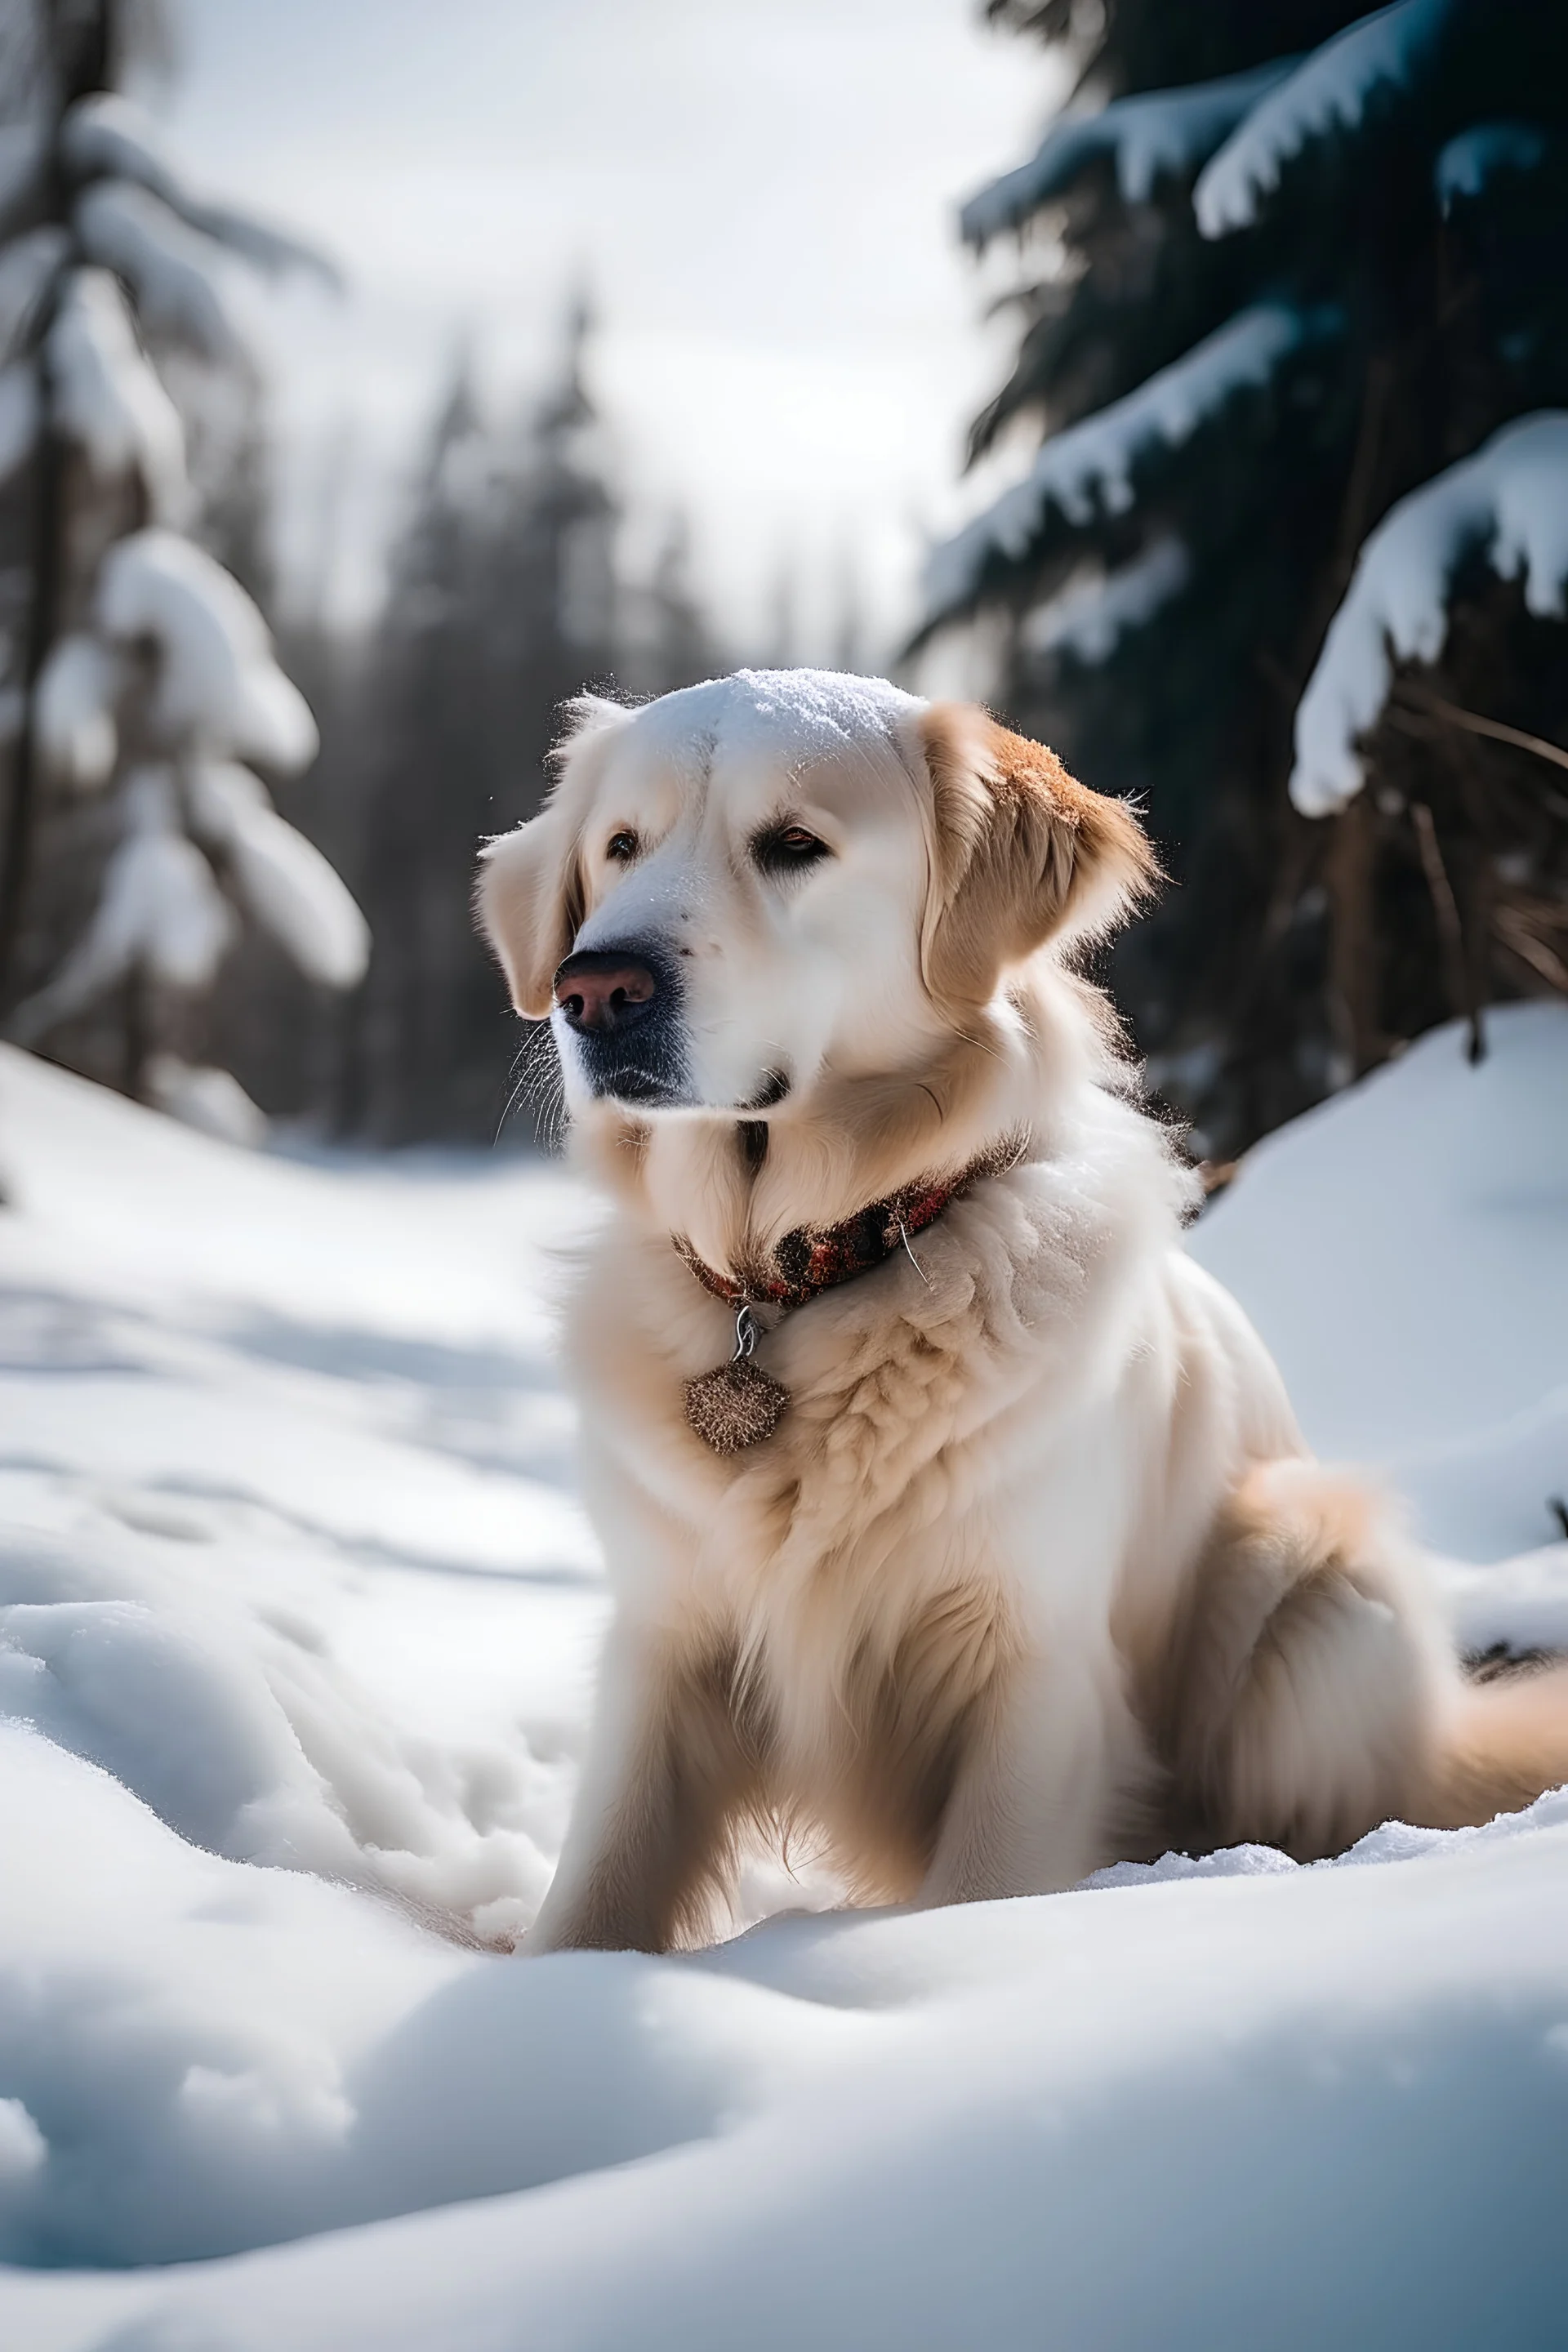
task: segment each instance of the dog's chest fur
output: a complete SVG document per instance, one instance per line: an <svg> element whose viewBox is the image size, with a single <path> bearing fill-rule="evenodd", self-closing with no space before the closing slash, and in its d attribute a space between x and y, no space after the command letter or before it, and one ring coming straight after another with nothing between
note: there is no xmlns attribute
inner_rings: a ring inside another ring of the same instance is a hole
<svg viewBox="0 0 1568 2352"><path fill-rule="evenodd" d="M892 1691L937 1716L967 1704L1013 1638L1026 1603L1006 1513L1039 1445L1041 1393L1061 1352L1052 1337L1082 1327L1087 1296L1119 1278L1104 1221L1066 1188L1026 1169L955 1204L921 1240L918 1265L901 1255L785 1318L763 1342L759 1360L790 1390L791 1406L772 1439L721 1460L686 1426L684 1383L729 1354L733 1316L704 1293L666 1242L611 1230L588 1270L569 1329L575 1382L584 1411L585 1491L607 1528L626 1481L635 1487L638 1520L658 1529L657 1556L631 1567L623 1602L710 1628L763 1694L778 1736L803 1760L868 1735ZM1077 1387L1086 1376L1081 1344L1074 1351Z"/></svg>

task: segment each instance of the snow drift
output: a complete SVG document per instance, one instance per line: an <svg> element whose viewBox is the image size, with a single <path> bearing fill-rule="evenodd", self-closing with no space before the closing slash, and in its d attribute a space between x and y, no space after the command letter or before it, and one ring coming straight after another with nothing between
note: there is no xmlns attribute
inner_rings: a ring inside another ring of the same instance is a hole
<svg viewBox="0 0 1568 2352"><path fill-rule="evenodd" d="M316 1162L241 1155L13 1054L0 1054L0 2340L22 2352L496 2352L505 2347L1083 2347L1542 2346L1568 2293L1568 1798L1471 1833L1382 1830L1342 1863L1303 1870L1258 1850L1109 1873L1075 1895L931 1915L796 1916L700 1957L496 1957L537 1901L564 1823L604 1603L589 1540L563 1485L570 1424L547 1369L552 1251L589 1211L563 1178L525 1161ZM1381 1459L1436 1538L1483 1560L1551 1532L1544 1496L1568 1470L1568 1418L1558 1412L1568 1010L1534 1005L1493 1015L1489 1060L1471 1070L1452 1030L1259 1149L1194 1244L1254 1308L1324 1449ZM1485 1641L1568 1636L1568 1547L1454 1574L1462 1623ZM752 1882L753 1910L822 1898L773 1866ZM1526 1465L1514 1439L1531 1415L1557 1433Z"/></svg>

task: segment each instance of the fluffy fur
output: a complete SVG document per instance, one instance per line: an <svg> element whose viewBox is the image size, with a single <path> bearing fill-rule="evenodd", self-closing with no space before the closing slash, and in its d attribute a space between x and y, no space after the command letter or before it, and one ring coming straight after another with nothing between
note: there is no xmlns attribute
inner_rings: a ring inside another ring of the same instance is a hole
<svg viewBox="0 0 1568 2352"><path fill-rule="evenodd" d="M940 1903L1062 1889L1113 1858L1255 1839L1306 1858L1338 1849L1389 1815L1442 1824L1480 1820L1568 1775L1568 1705L1561 1675L1473 1689L1465 1683L1419 1559L1378 1500L1308 1457L1274 1365L1237 1307L1181 1249L1191 1181L1136 1101L1107 1007L1064 955L1123 916L1155 871L1136 819L974 709L924 705L877 682L748 672L635 710L583 705L545 813L487 851L480 911L525 1015L550 1014L554 970L574 950L643 951L663 977L642 1099L628 1102L555 1011L576 1160L613 1202L571 1300L565 1349L584 1425L584 1488L617 1595L589 1759L561 1865L531 1944L660 1948L710 1933L742 1838L760 1821L811 1826L863 1898ZM684 1385L730 1355L734 1323L671 1246L678 1235L716 1269L754 1267L790 1230L830 1225L907 1182L958 1170L1016 1131L1028 1138L1023 1163L976 1184L904 1254L778 1320L758 1353L793 1403L765 1443L721 1458L687 1426ZM781 827L817 845L782 870Z"/></svg>

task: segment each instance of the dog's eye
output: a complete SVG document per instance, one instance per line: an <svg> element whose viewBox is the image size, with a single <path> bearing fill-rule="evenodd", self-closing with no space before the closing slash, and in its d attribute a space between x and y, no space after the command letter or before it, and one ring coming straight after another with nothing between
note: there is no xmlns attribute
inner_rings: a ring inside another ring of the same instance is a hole
<svg viewBox="0 0 1568 2352"><path fill-rule="evenodd" d="M605 854L612 862L626 863L635 858L638 848L638 840L636 833L628 829L621 829L612 835L606 845Z"/></svg>
<svg viewBox="0 0 1568 2352"><path fill-rule="evenodd" d="M753 860L765 872L784 872L805 867L831 855L826 844L803 825L793 824L772 827L758 835L752 845Z"/></svg>

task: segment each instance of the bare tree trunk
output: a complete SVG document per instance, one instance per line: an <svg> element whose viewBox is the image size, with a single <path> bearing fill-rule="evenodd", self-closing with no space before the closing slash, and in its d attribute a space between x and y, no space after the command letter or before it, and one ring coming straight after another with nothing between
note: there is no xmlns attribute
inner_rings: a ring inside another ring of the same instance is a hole
<svg viewBox="0 0 1568 2352"><path fill-rule="evenodd" d="M56 307L52 292L37 323L40 437L33 466L29 604L22 725L14 757L0 862L0 1011L5 1008L15 989L16 961L24 926L37 824L39 780L35 726L38 680L54 640L65 582L67 452L51 424L45 347ZM55 72L53 118L49 127L44 217L69 226L69 191L59 160L60 131L67 110L80 97L110 83L115 34L114 0L100 0L89 10L55 0L49 10Z"/></svg>
<svg viewBox="0 0 1568 2352"><path fill-rule="evenodd" d="M1478 1064L1485 1055L1485 1039L1479 998L1475 986L1474 961L1468 950L1457 897L1448 873L1432 812L1424 802L1412 802L1411 813L1423 869L1434 911L1446 985L1451 1010L1467 1020L1469 1032L1468 1059Z"/></svg>
<svg viewBox="0 0 1568 2352"><path fill-rule="evenodd" d="M22 722L14 754L0 876L0 1009L7 1006L13 991L32 863L38 786L35 721L38 680L53 640L61 584L65 452L47 419L47 394L39 402L46 418L34 464L30 597ZM42 392L43 362L39 360L40 387Z"/></svg>

